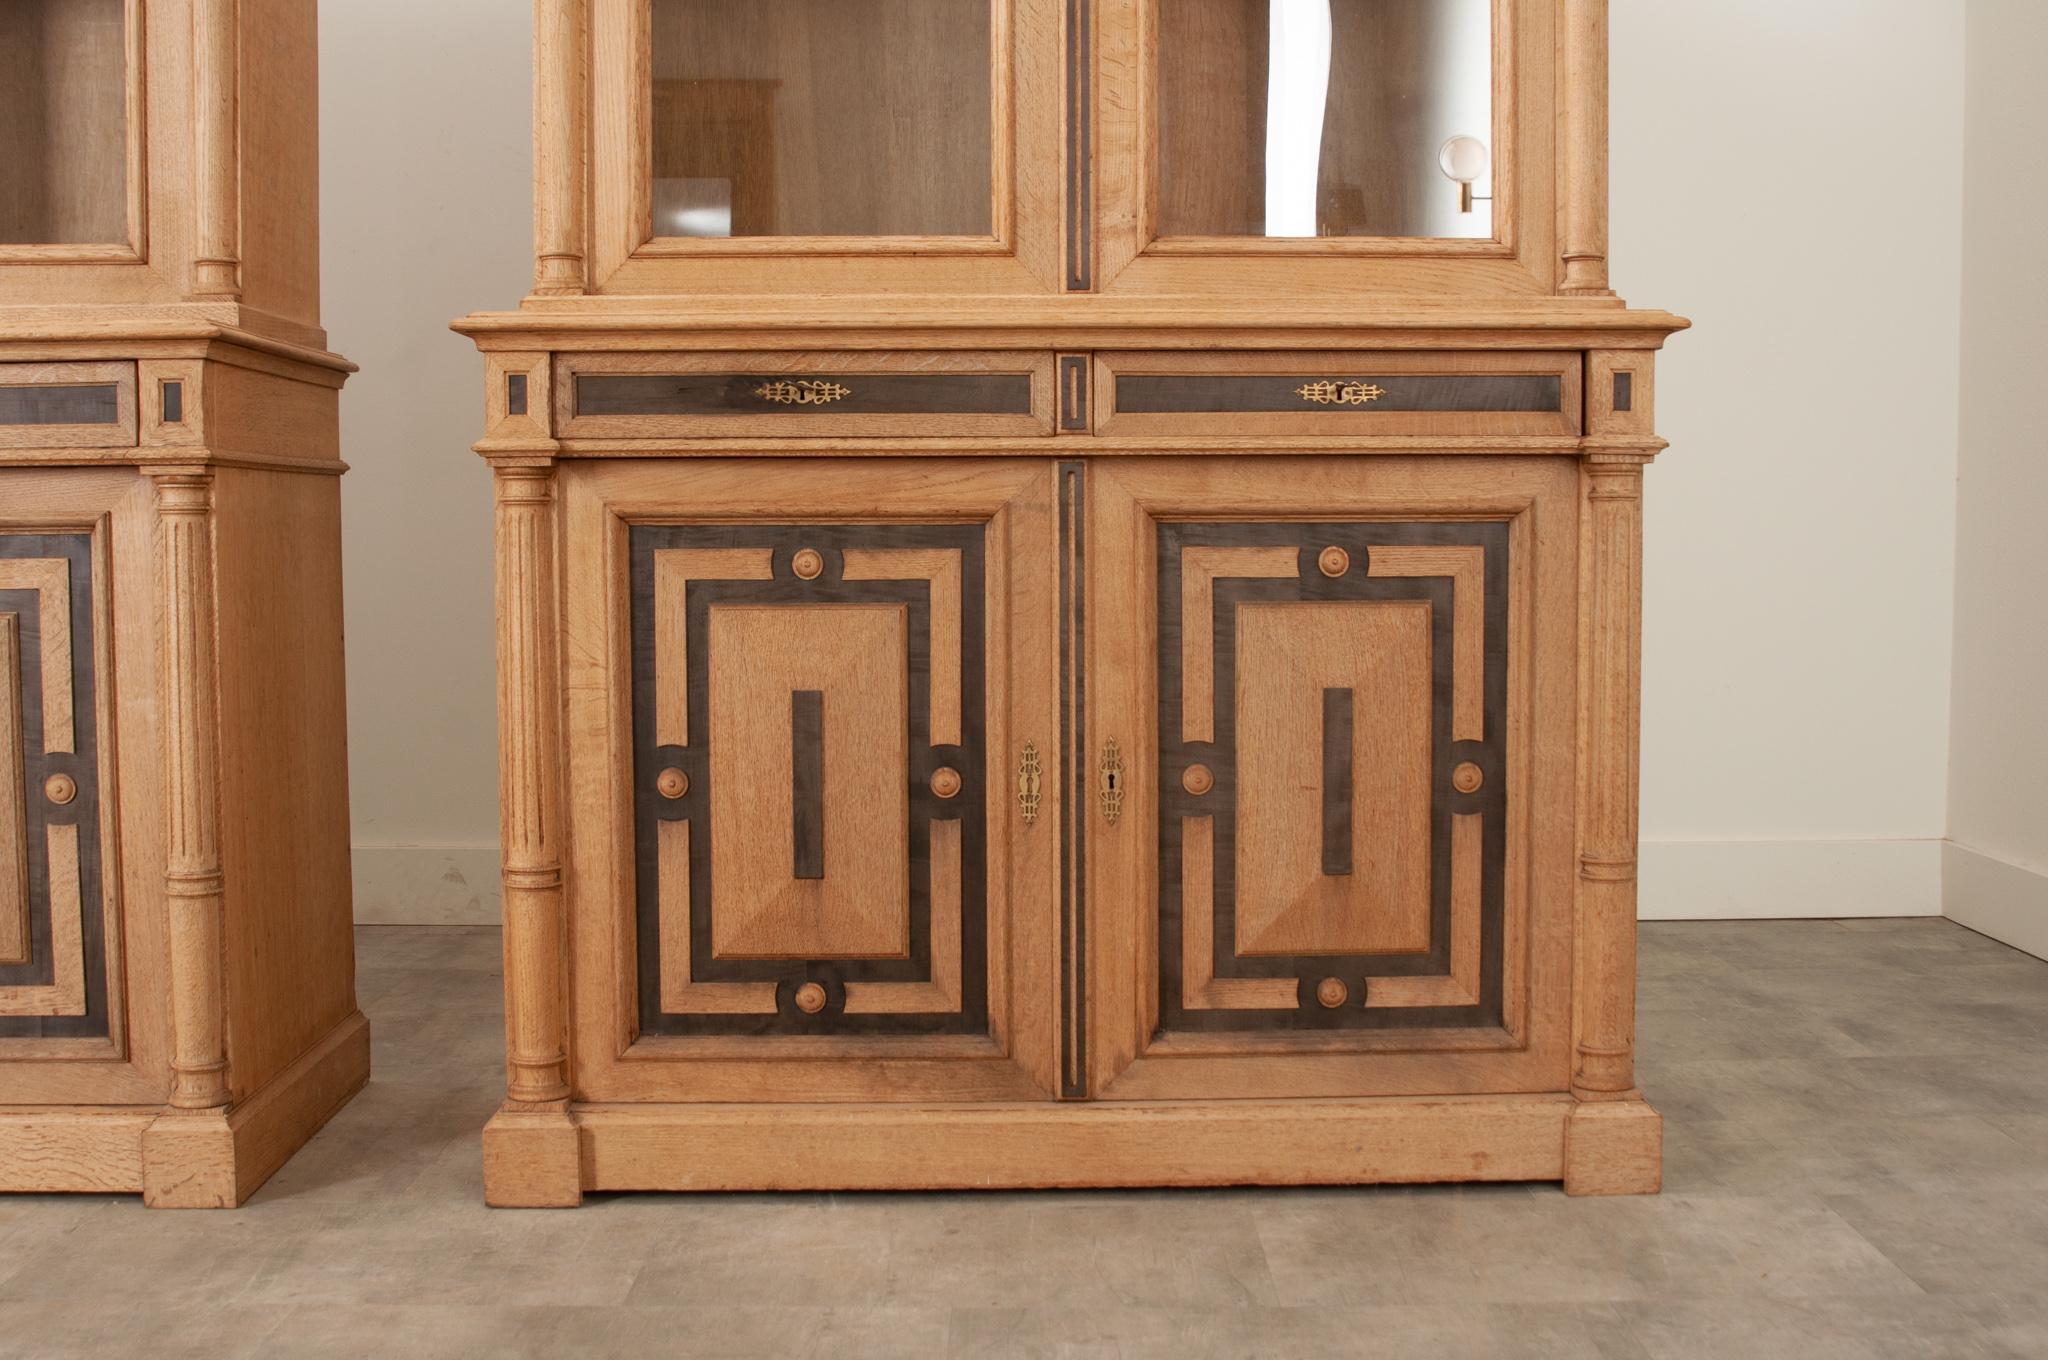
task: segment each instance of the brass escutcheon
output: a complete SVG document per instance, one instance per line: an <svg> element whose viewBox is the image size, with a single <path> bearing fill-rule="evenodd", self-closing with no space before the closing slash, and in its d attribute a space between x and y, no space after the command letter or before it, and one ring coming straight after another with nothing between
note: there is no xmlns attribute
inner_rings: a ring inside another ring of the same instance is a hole
<svg viewBox="0 0 2048 1360"><path fill-rule="evenodd" d="M829 405L852 395L851 389L839 383L822 380L776 380L765 383L755 390L755 395L762 400L785 405Z"/></svg>
<svg viewBox="0 0 2048 1360"><path fill-rule="evenodd" d="M1022 753L1017 778L1018 800L1023 821L1028 825L1034 823L1037 817L1042 797L1042 770L1039 754L1035 744L1027 743Z"/></svg>
<svg viewBox="0 0 2048 1360"><path fill-rule="evenodd" d="M1113 826L1119 821L1126 791L1124 777L1126 768L1117 740L1113 738L1105 744L1099 768L1099 793L1102 812L1107 822Z"/></svg>
<svg viewBox="0 0 2048 1360"><path fill-rule="evenodd" d="M1321 405L1363 405L1378 401L1387 394L1385 388L1360 380L1322 380L1308 383L1296 390L1296 395L1309 403Z"/></svg>

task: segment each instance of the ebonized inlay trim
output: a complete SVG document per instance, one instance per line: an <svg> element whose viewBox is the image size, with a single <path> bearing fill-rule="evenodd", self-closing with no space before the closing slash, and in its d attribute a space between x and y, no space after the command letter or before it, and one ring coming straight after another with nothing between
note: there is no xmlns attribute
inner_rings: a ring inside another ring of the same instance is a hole
<svg viewBox="0 0 2048 1360"><path fill-rule="evenodd" d="M183 382L178 380L164 380L161 389L162 419L165 424L181 424L184 418L183 407Z"/></svg>
<svg viewBox="0 0 2048 1360"><path fill-rule="evenodd" d="M19 686L27 806L30 955L26 963L0 966L0 986L46 987L55 982L47 827L68 824L77 826L86 1010L81 1017L0 1016L0 1038L104 1038L110 1036L104 872L100 814L98 684L95 668L94 567L90 534L0 534L0 559L66 559L69 571L73 704L73 753L48 753L43 723L40 601L38 591L0 589L0 612L20 615ZM71 803L56 806L38 792L56 773L70 776L78 791Z"/></svg>
<svg viewBox="0 0 2048 1360"><path fill-rule="evenodd" d="M528 375L523 373L515 373L506 375L506 406L508 416L524 416L528 414Z"/></svg>
<svg viewBox="0 0 2048 1360"><path fill-rule="evenodd" d="M1062 356L1059 361L1060 407L1060 429L1064 432L1086 432L1090 427L1088 396L1090 360L1088 356Z"/></svg>
<svg viewBox="0 0 2048 1360"><path fill-rule="evenodd" d="M793 810L792 817L794 877L800 880L821 880L825 877L824 812L824 742L823 693L819 691L794 691L791 697L792 727Z"/></svg>
<svg viewBox="0 0 2048 1360"><path fill-rule="evenodd" d="M1059 465L1060 726L1062 763L1069 777L1061 809L1061 910L1062 1096L1073 1098L1087 1097L1086 895L1088 814L1094 803L1090 786L1095 766L1089 758L1086 725L1086 537L1085 463L1070 462Z"/></svg>
<svg viewBox="0 0 2048 1360"><path fill-rule="evenodd" d="M1017 373L645 374L579 374L575 379L576 417L791 415L817 418L854 414L1030 415L1032 410L1031 374ZM774 384L827 382L846 393L821 402L783 403L760 394Z"/></svg>
<svg viewBox="0 0 2048 1360"><path fill-rule="evenodd" d="M1613 376L1613 411L1620 413L1630 413L1633 408L1633 371L1616 371Z"/></svg>
<svg viewBox="0 0 2048 1360"><path fill-rule="evenodd" d="M1092 25L1093 0L1068 0L1067 13L1068 73L1067 148L1068 170L1067 291L1090 291L1093 287L1092 66L1093 62Z"/></svg>
<svg viewBox="0 0 2048 1360"><path fill-rule="evenodd" d="M72 426L117 425L120 419L119 400L120 388L116 383L25 386L0 386L0 426Z"/></svg>
<svg viewBox="0 0 2048 1360"><path fill-rule="evenodd" d="M1353 785L1353 759L1355 692L1352 688L1330 688L1323 690L1322 760L1323 823L1322 872L1332 876L1350 876L1353 872L1352 835Z"/></svg>
<svg viewBox="0 0 2048 1360"><path fill-rule="evenodd" d="M1127 373L1116 377L1116 410L1124 414L1274 413L1371 415L1380 412L1413 413L1481 413L1560 412L1563 404L1563 379L1556 374L1376 374L1332 371L1286 375L1165 374ZM1379 388L1383 394L1366 404L1317 404L1302 397L1300 388L1334 378Z"/></svg>

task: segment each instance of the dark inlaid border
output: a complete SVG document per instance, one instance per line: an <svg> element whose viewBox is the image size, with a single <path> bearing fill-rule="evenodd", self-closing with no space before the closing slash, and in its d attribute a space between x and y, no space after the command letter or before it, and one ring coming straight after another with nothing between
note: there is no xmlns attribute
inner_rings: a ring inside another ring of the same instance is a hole
<svg viewBox="0 0 2048 1360"><path fill-rule="evenodd" d="M1092 67L1093 63L1092 20L1093 0L1067 0L1068 109L1067 114L1068 202L1066 288L1070 291L1090 291L1093 287Z"/></svg>
<svg viewBox="0 0 2048 1360"><path fill-rule="evenodd" d="M894 414L1031 415L1031 373L962 373L825 373L579 374L574 377L575 417L766 415L816 416ZM759 394L762 388L783 383L820 383L845 392L826 402L777 402Z"/></svg>
<svg viewBox="0 0 2048 1360"><path fill-rule="evenodd" d="M39 592L0 589L0 612L19 614L21 721L26 776L31 957L26 963L0 966L0 986L50 987L54 980L47 827L54 824L78 826L86 1014L72 1017L0 1016L0 1038L110 1038L99 778L99 745L92 535L78 534L0 534L0 559L64 559L69 565L70 614L75 752L54 754L44 749ZM71 776L79 792L70 805L54 806L41 792L46 781L56 773Z"/></svg>
<svg viewBox="0 0 2048 1360"><path fill-rule="evenodd" d="M0 386L0 426L75 426L118 425L120 421L120 386L114 383L24 386Z"/></svg>
<svg viewBox="0 0 2048 1360"><path fill-rule="evenodd" d="M506 374L506 407L508 416L526 416L529 408L528 375L524 373Z"/></svg>
<svg viewBox="0 0 2048 1360"><path fill-rule="evenodd" d="M1508 527L1505 523L1162 523L1158 533L1160 824L1160 1023L1162 1030L1204 1032L1497 1027L1502 1023L1505 904ZM1431 946L1423 954L1238 957L1236 950L1236 611L1249 602L1411 601L1430 604L1432 657ZM1373 977L1447 977L1450 965L1452 817L1483 814L1481 897L1481 999L1471 1007L1366 1008L1358 1004L1332 1009L1312 1003L1317 981L1334 975L1361 999ZM1214 817L1213 937L1215 978L1295 978L1301 1003L1287 1010L1200 1010L1181 1005L1183 818ZM1281 579L1219 578L1213 587L1214 741L1183 742L1182 553L1201 547L1285 546L1300 550L1299 576ZM1451 740L1456 602L1451 578L1370 577L1370 555L1376 546L1480 546L1485 557L1484 741ZM1487 778L1477 794L1459 794L1450 783L1452 771L1465 760L1480 765ZM1344 548L1354 565L1342 578L1326 578L1315 563L1322 548ZM1182 771L1197 761L1212 770L1214 789L1198 799L1182 788Z"/></svg>
<svg viewBox="0 0 2048 1360"><path fill-rule="evenodd" d="M638 1014L642 1034L697 1035L843 1034L987 1034L987 836L985 818L964 812L986 805L985 590L984 527L975 525L635 525L629 530L629 583L632 643ZM709 698L710 610L723 605L826 605L899 604L907 613L910 894L910 950L905 958L805 960L717 959L712 952L711 925L717 905L712 823ZM655 740L654 554L674 548L754 548L772 551L771 580L690 581L685 597L690 747L660 747ZM959 551L962 565L962 746L930 744L930 587L927 581L844 581L844 552L850 548L932 548ZM691 819L691 978L698 982L776 982L777 1014L675 1015L661 1011L658 822ZM910 983L931 980L931 823L935 819L961 822L961 1010L952 1013L844 1014L845 982ZM828 1004L814 1016L795 1007L794 990L808 981L825 987ZM669 766L687 773L688 792L674 800L660 796L655 780ZM942 766L958 771L963 782L956 796L944 800L931 791L931 776ZM802 547L818 551L825 565L815 580L796 577L791 560Z"/></svg>
<svg viewBox="0 0 2048 1360"><path fill-rule="evenodd" d="M183 382L179 380L163 380L161 388L162 423L175 425L184 421L183 401Z"/></svg>
<svg viewBox="0 0 2048 1360"><path fill-rule="evenodd" d="M1141 373L1121 374L1116 377L1116 411L1121 414L1277 413L1370 415L1374 413L1560 413L1563 407L1564 379L1556 374L1404 374L1378 375L1330 371L1288 375L1166 374ZM1314 402L1301 396L1302 387L1329 382L1379 388L1382 395L1364 403Z"/></svg>
<svg viewBox="0 0 2048 1360"><path fill-rule="evenodd" d="M1631 413L1633 408L1633 371L1618 371L1613 374L1613 410L1618 413Z"/></svg>
<svg viewBox="0 0 2048 1360"><path fill-rule="evenodd" d="M1062 1095L1071 1098L1087 1097L1086 898L1088 817L1093 806L1091 784L1095 763L1089 758L1086 719L1086 464L1070 461L1059 466L1060 725L1062 763L1069 777L1061 809L1061 913Z"/></svg>

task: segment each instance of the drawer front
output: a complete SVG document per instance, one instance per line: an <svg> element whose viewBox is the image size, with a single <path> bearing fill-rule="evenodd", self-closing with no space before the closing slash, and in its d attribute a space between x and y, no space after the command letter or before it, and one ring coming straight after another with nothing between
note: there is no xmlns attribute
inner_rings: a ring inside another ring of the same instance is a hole
<svg viewBox="0 0 2048 1360"><path fill-rule="evenodd" d="M0 533L0 1059L21 1056L22 1040L47 1053L39 1041L110 1039L109 939L112 929L101 814L102 678L96 651L103 641L100 605L105 597L94 533Z"/></svg>
<svg viewBox="0 0 2048 1360"><path fill-rule="evenodd" d="M557 426L562 438L702 438L706 437L1042 435L1053 432L1053 357L1046 353L969 353L924 354L843 352L819 354L566 355L558 393Z"/></svg>
<svg viewBox="0 0 2048 1360"><path fill-rule="evenodd" d="M1264 354L1109 353L1098 356L1098 400L1102 434L1219 436L1359 434L1470 436L1576 435L1582 427L1581 357L1567 353L1500 354L1320 352Z"/></svg>
<svg viewBox="0 0 2048 1360"><path fill-rule="evenodd" d="M0 364L0 448L131 447L138 443L136 368L132 362Z"/></svg>

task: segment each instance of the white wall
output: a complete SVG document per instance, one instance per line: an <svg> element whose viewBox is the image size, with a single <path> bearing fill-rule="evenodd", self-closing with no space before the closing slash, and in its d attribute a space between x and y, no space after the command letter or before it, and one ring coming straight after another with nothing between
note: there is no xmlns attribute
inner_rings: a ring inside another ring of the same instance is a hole
<svg viewBox="0 0 2048 1360"><path fill-rule="evenodd" d="M1686 313L1697 327L1673 340L1659 369L1658 425L1673 446L1647 474L1642 906L1645 916L1937 913L1946 774L1957 394L1963 35L1961 0L1613 0L1613 279L1626 298Z"/></svg>
<svg viewBox="0 0 2048 1360"><path fill-rule="evenodd" d="M2040 418L2048 295L2048 160L2040 146L2048 121L2048 88L2038 70L2048 46L2048 7L2039 0L1970 0L1968 14L1960 471L1949 829L1945 898L1949 916L2048 958L2048 528L2048 427Z"/></svg>
<svg viewBox="0 0 2048 1360"><path fill-rule="evenodd" d="M1963 54L1962 0L1614 0L1614 275L1631 301L1687 312L1699 327L1673 341L1661 376L1660 423L1675 447L1649 475L1644 751L1644 905L1647 914L1846 914L1938 911L1952 624ZM359 913L364 919L491 920L496 906L488 478L467 447L478 431L480 362L445 323L470 309L511 306L527 288L529 240L529 7L500 0L332 0L322 7L327 317L336 345L365 366L345 397L351 717Z"/></svg>
<svg viewBox="0 0 2048 1360"><path fill-rule="evenodd" d="M475 309L515 305L531 281L531 7L497 0L331 0L321 6L324 307L332 344L362 366L343 399L345 568L357 913L361 920L492 921L497 913L497 841L490 477L468 446L481 434L481 362L469 341L448 331L449 321Z"/></svg>

